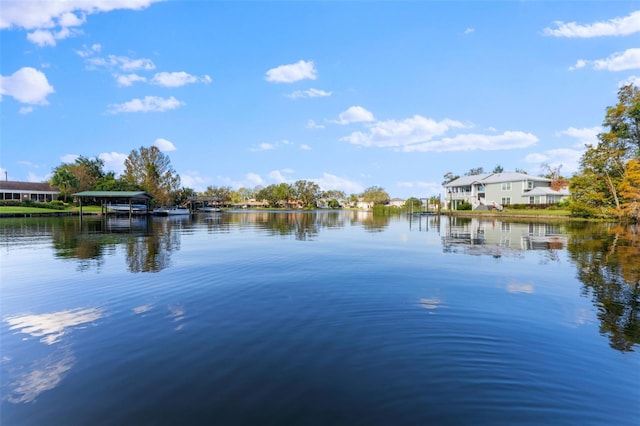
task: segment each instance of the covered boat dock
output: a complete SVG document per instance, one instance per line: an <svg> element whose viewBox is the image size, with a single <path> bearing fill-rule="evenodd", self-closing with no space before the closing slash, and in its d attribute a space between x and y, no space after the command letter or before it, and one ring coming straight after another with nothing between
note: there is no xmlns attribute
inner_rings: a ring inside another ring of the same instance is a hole
<svg viewBox="0 0 640 426"><path fill-rule="evenodd" d="M144 206L143 213L145 214L149 213L149 202L153 199L153 195L143 191L83 191L72 195L79 198L79 203L80 217L82 217L83 201L97 203L101 206L101 212L104 216L108 211L110 206L116 205L123 207L120 211L125 214L132 216L136 210L136 204Z"/></svg>

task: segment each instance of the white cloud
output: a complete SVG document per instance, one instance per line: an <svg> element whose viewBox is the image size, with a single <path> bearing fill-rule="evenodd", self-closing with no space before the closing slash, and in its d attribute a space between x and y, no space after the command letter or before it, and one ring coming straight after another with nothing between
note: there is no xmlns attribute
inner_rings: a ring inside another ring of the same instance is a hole
<svg viewBox="0 0 640 426"><path fill-rule="evenodd" d="M109 113L113 114L133 112L161 112L178 108L186 104L172 96L169 98L164 98L153 96L147 96L141 100L137 98L121 104L115 104L109 105Z"/></svg>
<svg viewBox="0 0 640 426"><path fill-rule="evenodd" d="M166 139L162 138L159 138L154 141L153 145L157 147L161 152L166 152L175 151L176 149L175 145L170 141Z"/></svg>
<svg viewBox="0 0 640 426"><path fill-rule="evenodd" d="M474 28L469 28L465 29L465 30L463 34L466 35L473 34L471 33L475 32L475 30Z"/></svg>
<svg viewBox="0 0 640 426"><path fill-rule="evenodd" d="M301 150L307 150L305 151L312 150L311 146L310 146L306 144L301 144L300 147Z"/></svg>
<svg viewBox="0 0 640 426"><path fill-rule="evenodd" d="M55 40L62 39L74 34L78 30L70 30L71 27L77 27L85 23L87 15L121 9L139 10L147 7L158 0L72 0L62 1L40 0L2 0L2 14L0 14L0 29L6 29L15 28L27 30L36 30L28 34L29 40L42 46L47 45L55 45Z"/></svg>
<svg viewBox="0 0 640 426"><path fill-rule="evenodd" d="M30 171L27 175L27 182L44 182L50 179L52 173L48 173L44 175L38 175Z"/></svg>
<svg viewBox="0 0 640 426"><path fill-rule="evenodd" d="M438 195L442 190L442 185L439 183L420 181L400 181L402 182L397 182L397 186L403 188L409 188L419 190L421 195L429 196L434 195Z"/></svg>
<svg viewBox="0 0 640 426"><path fill-rule="evenodd" d="M607 21L584 25L573 22L566 23L562 21L558 21L554 22L555 28L545 28L542 32L546 35L557 37L574 37L585 38L605 36L624 36L633 34L640 31L640 11L634 11L628 16L620 18L614 18Z"/></svg>
<svg viewBox="0 0 640 426"><path fill-rule="evenodd" d="M75 50L75 53L79 56L83 58L86 58L92 56L96 53L99 53L101 50L101 45L96 43L90 46L84 45L83 46L81 50Z"/></svg>
<svg viewBox="0 0 640 426"><path fill-rule="evenodd" d="M640 76L631 76L626 79L619 82L619 87L620 87L631 84L635 85L636 87L640 87Z"/></svg>
<svg viewBox="0 0 640 426"><path fill-rule="evenodd" d="M583 68L588 65L590 65L596 70L618 71L622 71L634 69L640 69L640 48L631 48L621 52L617 52L604 59L590 60L579 59L574 66L573 66L568 69L573 70Z"/></svg>
<svg viewBox="0 0 640 426"><path fill-rule="evenodd" d="M264 182L260 175L251 172L246 174L245 178L245 182L249 183L245 185L239 185L241 186L251 188L249 187L254 187L260 185L262 185Z"/></svg>
<svg viewBox="0 0 640 426"><path fill-rule="evenodd" d="M0 76L0 96L9 95L19 102L34 105L48 105L46 97L55 92L54 88L50 85L45 74L31 67L24 67L9 76Z"/></svg>
<svg viewBox="0 0 640 426"><path fill-rule="evenodd" d="M372 113L364 108L360 106L351 106L346 110L339 114L339 119L333 122L344 125L347 124L359 122L369 122L374 121L374 117Z"/></svg>
<svg viewBox="0 0 640 426"><path fill-rule="evenodd" d="M390 120L386 121L379 121L370 126L367 133L359 131L354 132L347 136L340 139L354 144L369 147L398 147L428 141L435 137L443 134L452 128L463 128L468 126L458 121L445 119L440 122L418 115L412 117L401 121Z"/></svg>
<svg viewBox="0 0 640 426"><path fill-rule="evenodd" d="M631 48L621 53L617 52L605 59L595 60L594 63L594 70L622 71L632 69L640 69L640 48Z"/></svg>
<svg viewBox="0 0 640 426"><path fill-rule="evenodd" d="M209 184L210 179L200 176L197 171L188 171L185 173L180 173L181 183L184 187L193 189L197 192L204 192Z"/></svg>
<svg viewBox="0 0 640 426"><path fill-rule="evenodd" d="M573 138L577 139L576 147L583 147L587 144L596 144L598 140L597 135L603 131L602 127L598 126L587 128L579 128L569 127L568 129L557 132L558 136L564 135Z"/></svg>
<svg viewBox="0 0 640 426"><path fill-rule="evenodd" d="M36 169L40 167L38 164L33 163L29 161L22 160L17 162L18 164L31 168L36 168ZM0 170L2 170L1 168Z"/></svg>
<svg viewBox="0 0 640 426"><path fill-rule="evenodd" d="M151 59L143 58L134 59L126 56L109 55L106 57L97 57L89 56L91 57L84 56L86 62L90 68L96 68L119 69L127 72L140 70L147 71L155 69L156 67L154 63ZM76 51L77 54L81 56L88 53L90 51L85 50L81 51Z"/></svg>
<svg viewBox="0 0 640 426"><path fill-rule="evenodd" d="M104 161L106 171L113 171L117 177L123 173L124 173L125 168L124 164L126 159L129 156L126 154L115 152L107 152L105 153L101 153L97 156Z"/></svg>
<svg viewBox="0 0 640 426"><path fill-rule="evenodd" d="M265 80L269 82L280 83L290 83L306 79L316 80L316 70L313 61L309 61L299 60L297 63L279 66L275 68L269 69L266 73Z"/></svg>
<svg viewBox="0 0 640 426"><path fill-rule="evenodd" d="M322 190L339 190L343 191L348 194L355 193L360 193L364 190L363 186L356 182L325 172L321 178L310 179L315 182L320 186Z"/></svg>
<svg viewBox="0 0 640 426"><path fill-rule="evenodd" d="M436 141L422 143L409 145L405 145L402 150L405 152L424 152L431 151L435 152L456 151L468 151L481 150L485 151L502 150L525 148L534 145L538 142L538 138L532 134L519 131L506 131L498 135L472 134L462 134Z"/></svg>
<svg viewBox="0 0 640 426"><path fill-rule="evenodd" d="M61 155L60 160L61 162L67 164L74 163L79 157L79 155L75 154L66 154L62 156Z"/></svg>
<svg viewBox="0 0 640 426"><path fill-rule="evenodd" d="M150 82L151 84L158 85L165 87L179 87L187 84L198 83L210 84L212 80L207 74L201 77L194 76L183 71L180 72L166 72L156 73Z"/></svg>
<svg viewBox="0 0 640 426"><path fill-rule="evenodd" d="M29 107L22 107L19 109L19 113L25 115L30 113L33 112L33 107L31 106L27 106Z"/></svg>
<svg viewBox="0 0 640 426"><path fill-rule="evenodd" d="M325 91L318 89L312 88L302 91L295 91L286 96L293 99L302 98L328 97L331 96L332 92Z"/></svg>
<svg viewBox="0 0 640 426"><path fill-rule="evenodd" d="M573 173L579 169L579 162L583 152L583 150L570 149L566 148L560 148L546 151L539 153L533 153L526 156L524 160L529 163L534 164L541 165L544 163L553 168L561 167L563 173ZM542 172L543 170L539 166L537 172Z"/></svg>
<svg viewBox="0 0 640 426"><path fill-rule="evenodd" d="M249 149L252 151L262 151L273 150L275 149L275 145L274 144L263 142L265 143L261 143L256 147Z"/></svg>
<svg viewBox="0 0 640 426"><path fill-rule="evenodd" d="M588 63L587 61L583 59L579 59L576 63L576 64L568 68L571 71L578 69L584 68Z"/></svg>
<svg viewBox="0 0 640 426"><path fill-rule="evenodd" d="M277 148L282 145L291 145L291 142L287 140L283 140L278 142L273 143L269 143L265 142L261 143L256 147L250 148L250 150L255 152L258 151L264 151L273 150Z"/></svg>
<svg viewBox="0 0 640 426"><path fill-rule="evenodd" d="M56 46L56 40L60 40L68 38L72 36L81 34L81 31L75 29L71 30L68 28L63 28L56 32L47 30L39 29L27 34L27 39L40 47L49 46Z"/></svg>
<svg viewBox="0 0 640 426"><path fill-rule="evenodd" d="M289 173L289 174L293 172L293 170L289 169L285 169L281 170L277 170L271 171L268 175L269 178L274 181L278 183L286 183L290 181L290 179L289 179L282 174L285 173Z"/></svg>
<svg viewBox="0 0 640 426"><path fill-rule="evenodd" d="M125 87L131 86L134 82L146 82L146 78L137 74L133 73L132 74L118 75L119 74L113 75L116 79L118 86Z"/></svg>
<svg viewBox="0 0 640 426"><path fill-rule="evenodd" d="M313 120L309 119L307 123L306 128L315 129L321 129L325 128L325 126L320 124L318 124Z"/></svg>

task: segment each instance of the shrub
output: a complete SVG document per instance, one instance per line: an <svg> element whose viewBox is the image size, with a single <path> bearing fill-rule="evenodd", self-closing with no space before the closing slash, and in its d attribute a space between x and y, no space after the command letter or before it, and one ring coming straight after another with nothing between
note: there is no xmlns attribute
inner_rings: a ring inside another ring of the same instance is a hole
<svg viewBox="0 0 640 426"><path fill-rule="evenodd" d="M457 210L462 211L468 211L472 210L472 206L470 203L466 202L462 202L457 206Z"/></svg>

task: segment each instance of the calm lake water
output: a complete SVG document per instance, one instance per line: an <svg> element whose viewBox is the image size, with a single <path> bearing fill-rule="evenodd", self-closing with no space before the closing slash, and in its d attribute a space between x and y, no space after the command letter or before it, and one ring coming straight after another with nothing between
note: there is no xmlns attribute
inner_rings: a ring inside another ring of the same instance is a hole
<svg viewBox="0 0 640 426"><path fill-rule="evenodd" d="M229 212L180 218L114 218L0 219L1 425L53 425L463 425L468 424L639 425L640 416L640 228L598 224L548 224L439 217L376 217L364 212Z"/></svg>

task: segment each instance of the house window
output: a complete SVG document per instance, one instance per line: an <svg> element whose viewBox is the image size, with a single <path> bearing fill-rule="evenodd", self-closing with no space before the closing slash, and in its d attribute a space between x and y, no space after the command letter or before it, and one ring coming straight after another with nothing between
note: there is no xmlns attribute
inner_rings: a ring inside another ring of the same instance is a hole
<svg viewBox="0 0 640 426"><path fill-rule="evenodd" d="M511 203L511 198L509 197L502 197L501 202L502 205L510 205Z"/></svg>
<svg viewBox="0 0 640 426"><path fill-rule="evenodd" d="M530 196L529 199L529 204L540 204L540 196Z"/></svg>
<svg viewBox="0 0 640 426"><path fill-rule="evenodd" d="M527 181L527 189L533 189L533 181Z"/></svg>
<svg viewBox="0 0 640 426"><path fill-rule="evenodd" d="M511 189L511 182L503 182L501 186L502 191L510 191Z"/></svg>

